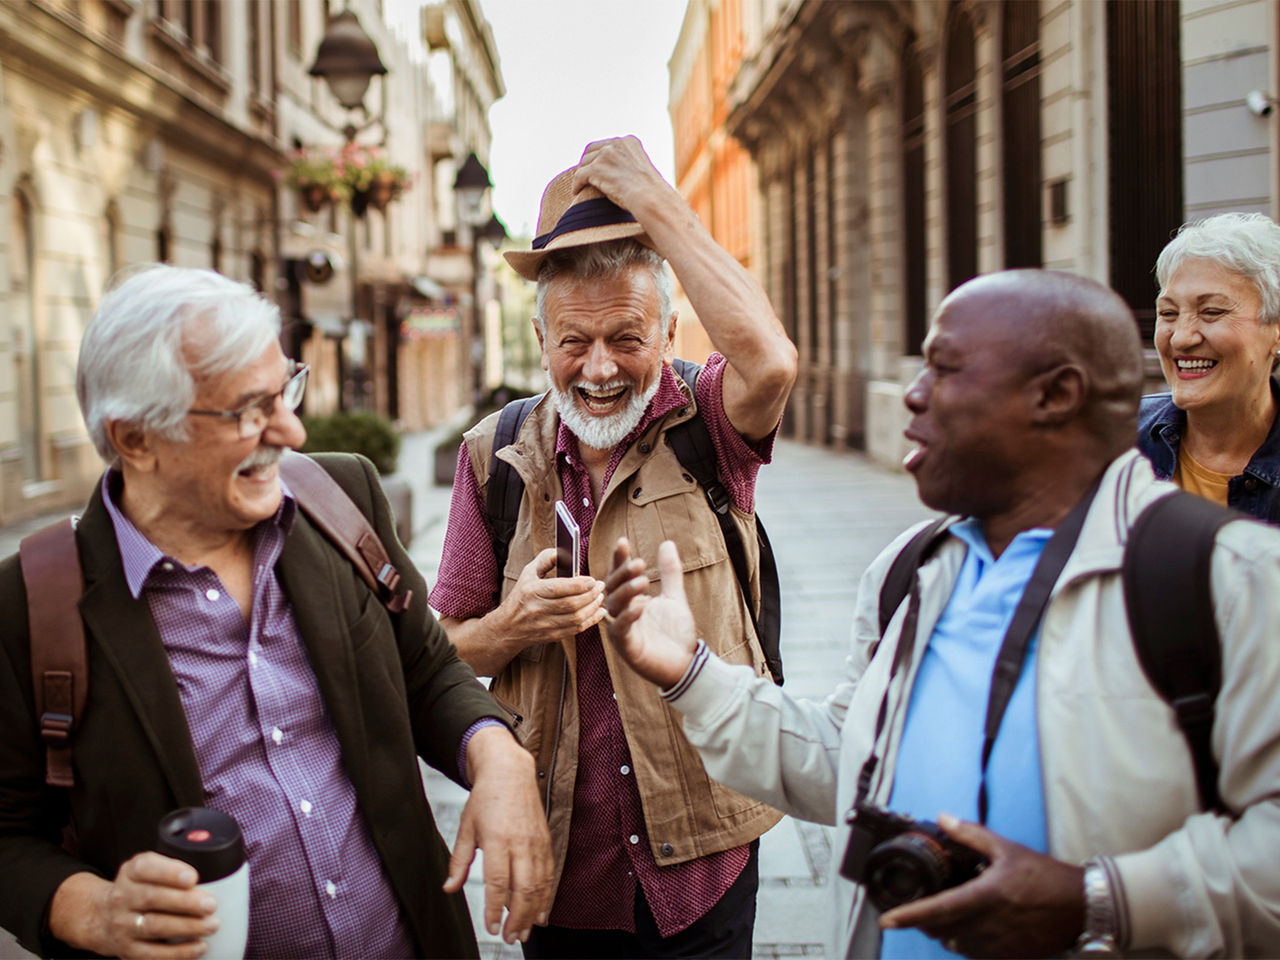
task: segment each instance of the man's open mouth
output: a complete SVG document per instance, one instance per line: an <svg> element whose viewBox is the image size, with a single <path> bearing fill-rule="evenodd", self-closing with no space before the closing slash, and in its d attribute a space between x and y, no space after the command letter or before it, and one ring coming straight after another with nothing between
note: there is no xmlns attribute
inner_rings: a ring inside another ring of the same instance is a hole
<svg viewBox="0 0 1280 960"><path fill-rule="evenodd" d="M626 397L630 388L624 385L608 385L602 388L577 386L576 391L585 408L592 413L599 413L611 411Z"/></svg>

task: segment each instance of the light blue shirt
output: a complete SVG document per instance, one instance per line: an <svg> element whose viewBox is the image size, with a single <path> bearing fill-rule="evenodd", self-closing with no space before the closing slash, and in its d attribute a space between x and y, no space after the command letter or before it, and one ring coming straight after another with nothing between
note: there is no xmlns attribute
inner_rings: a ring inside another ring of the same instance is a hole
<svg viewBox="0 0 1280 960"><path fill-rule="evenodd" d="M1006 631L1052 530L1035 529L1019 533L997 560L992 556L977 520L968 519L949 528L969 548L949 602L933 632L915 679L898 754L890 810L934 822L943 811L976 823L984 731L992 673ZM987 769L988 827L997 833L1042 853L1047 850L1046 829L1035 707L1035 657L1040 633L1037 627L995 742ZM915 929L885 931L880 955L885 958L952 957L939 943Z"/></svg>

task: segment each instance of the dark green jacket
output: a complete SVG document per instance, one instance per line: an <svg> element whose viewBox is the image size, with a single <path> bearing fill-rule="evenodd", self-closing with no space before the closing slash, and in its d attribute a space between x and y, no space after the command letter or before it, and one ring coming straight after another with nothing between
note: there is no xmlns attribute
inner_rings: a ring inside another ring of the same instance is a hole
<svg viewBox="0 0 1280 960"><path fill-rule="evenodd" d="M24 591L17 556L0 561L0 922L30 950L67 955L68 947L51 939L46 926L48 906L57 887L70 874L88 869L110 879L125 859L154 845L157 821L170 809L203 803L202 783L176 684L146 601L129 594L111 522L99 490L91 499L76 531L87 588L80 602L88 639L89 695L82 727L73 739L76 786L68 791L44 785L45 755L34 712ZM427 606L427 587L394 536L390 510L370 462L347 454L317 457L372 522L414 598L407 612L390 616L349 563L299 511L277 566L340 744L347 773L422 957L476 956L477 946L464 897L441 892L449 857L423 793L416 756L457 780L457 750L464 731L479 717L503 715L456 652ZM80 853L74 858L60 847L62 829L73 822Z"/></svg>

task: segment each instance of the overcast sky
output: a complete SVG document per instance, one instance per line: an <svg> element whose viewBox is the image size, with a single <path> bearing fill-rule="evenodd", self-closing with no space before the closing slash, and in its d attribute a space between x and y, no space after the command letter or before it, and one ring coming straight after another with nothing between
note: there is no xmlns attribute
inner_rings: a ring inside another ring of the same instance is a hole
<svg viewBox="0 0 1280 960"><path fill-rule="evenodd" d="M577 162L585 145L592 140L628 134L639 136L659 171L669 180L673 180L673 148L669 115L667 64L674 49L686 4L684 0L479 0L493 31L507 93L489 112L494 137L489 166L494 187L492 204L512 235L533 234L541 192L552 176Z"/></svg>

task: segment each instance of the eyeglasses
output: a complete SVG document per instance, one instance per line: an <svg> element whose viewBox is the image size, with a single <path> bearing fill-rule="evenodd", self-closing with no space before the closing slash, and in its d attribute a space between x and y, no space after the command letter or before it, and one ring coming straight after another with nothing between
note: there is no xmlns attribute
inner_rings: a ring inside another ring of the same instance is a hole
<svg viewBox="0 0 1280 960"><path fill-rule="evenodd" d="M189 409L188 414L217 417L237 421L240 438L247 439L262 434L275 411L277 400L282 402L287 410L294 411L299 407L304 394L309 366L304 363L291 362L289 378L280 390L232 411Z"/></svg>

